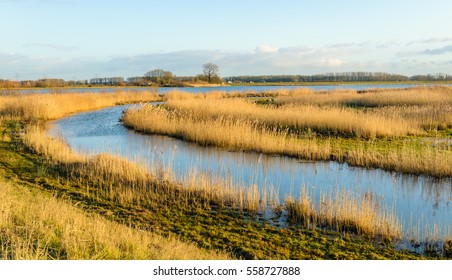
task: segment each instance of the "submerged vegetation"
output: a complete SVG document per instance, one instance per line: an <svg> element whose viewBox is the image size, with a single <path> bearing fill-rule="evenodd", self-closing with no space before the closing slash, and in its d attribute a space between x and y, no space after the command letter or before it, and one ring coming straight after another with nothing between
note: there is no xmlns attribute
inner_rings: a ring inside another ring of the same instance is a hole
<svg viewBox="0 0 452 280"><path fill-rule="evenodd" d="M323 194L321 205L314 205L308 192L304 189L298 198L286 198L283 205L279 205L270 193L260 192L256 186L235 186L226 180L211 181L209 176L193 171L182 180L175 179L170 168L156 162L146 167L109 154L90 156L73 152L64 141L46 136L42 122L76 112L120 104L157 101L161 98L154 93L115 93L111 94L75 94L8 96L0 96L0 111L2 138L0 150L2 159L1 182L7 203L3 203L0 256L4 258L77 258L161 258L165 259L214 258L275 259L405 259L430 257L395 249L391 242L400 238L401 226L389 209L381 209L376 198L369 194L360 195L338 190ZM142 105L124 112L124 124L144 132L165 134L206 145L215 145L229 149L254 151L294 156L308 159L345 161L353 164L441 176L451 176L451 147L441 142L425 144L419 140L431 137L432 133L443 136L452 125L447 109L451 106L449 89L441 89L445 93L432 93L424 103L393 105L349 105L332 100L324 103L334 93L316 93L308 91L268 93L268 99L246 101L234 97L250 96L242 93L228 94L219 92L209 95L197 95L174 92L165 95L166 105L159 106ZM276 216L287 210L291 226L287 228L272 227L262 214L270 208ZM11 208L23 209L30 199L28 191L38 198L33 205L61 210L63 216L54 217L48 212L30 207L13 217ZM438 106L437 117L431 116L425 106ZM82 247L73 249L76 238L87 240ZM102 231L86 226L94 223L113 231ZM444 258L448 252L447 245L438 249ZM209 252L179 241L174 238L196 244ZM31 231L13 232L11 228L29 228ZM178 246L180 253L166 250L172 246ZM41 216L32 216L30 212L44 212ZM336 93L348 94L360 99L359 93ZM15 200L24 200L23 204L12 205ZM77 235L77 231L84 231L86 235ZM399 92L384 92L392 96Z"/></svg>

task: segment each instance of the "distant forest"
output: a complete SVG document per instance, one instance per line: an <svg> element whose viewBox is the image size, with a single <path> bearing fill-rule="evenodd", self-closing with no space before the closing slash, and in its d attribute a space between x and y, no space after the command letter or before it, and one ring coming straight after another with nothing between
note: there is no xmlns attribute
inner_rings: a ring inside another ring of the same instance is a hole
<svg viewBox="0 0 452 280"><path fill-rule="evenodd" d="M381 72L344 72L342 73L330 73L311 75L271 75L249 76L235 76L223 78L227 81L243 83L261 83L265 82L274 83L288 83L311 82L385 82L408 81L452 81L452 75L442 74L434 74L422 75L406 76L398 74L392 74Z"/></svg>

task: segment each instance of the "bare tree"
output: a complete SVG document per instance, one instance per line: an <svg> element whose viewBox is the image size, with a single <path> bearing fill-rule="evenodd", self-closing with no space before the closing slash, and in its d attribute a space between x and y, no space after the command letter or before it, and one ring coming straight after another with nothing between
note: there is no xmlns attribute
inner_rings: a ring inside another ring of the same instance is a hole
<svg viewBox="0 0 452 280"><path fill-rule="evenodd" d="M160 69L155 69L153 70L149 71L143 75L147 78L151 80L152 80L160 78L164 76L164 70Z"/></svg>
<svg viewBox="0 0 452 280"><path fill-rule="evenodd" d="M211 83L212 78L218 76L218 73L219 69L218 65L214 64L209 62L210 63L203 64L203 72L204 74L207 78L209 83Z"/></svg>

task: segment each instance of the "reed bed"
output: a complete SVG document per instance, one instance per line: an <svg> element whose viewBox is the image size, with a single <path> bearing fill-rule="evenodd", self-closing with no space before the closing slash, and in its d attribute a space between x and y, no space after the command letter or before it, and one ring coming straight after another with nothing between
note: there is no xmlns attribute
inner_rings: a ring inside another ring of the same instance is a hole
<svg viewBox="0 0 452 280"><path fill-rule="evenodd" d="M398 145L391 145L391 142L383 144L379 141L369 141L357 139L349 140L343 140L334 138L302 137L297 133L293 133L288 129L267 128L256 121L219 115L209 118L216 113L207 108L207 117L200 113L192 114L186 108L182 112L177 109L169 110L163 108L146 105L139 107L131 108L124 113L123 120L125 125L141 132L166 135L197 143L201 145L212 145L231 150L253 151L269 154L287 155L307 160L335 160L357 166L386 169L415 174L425 174L438 177L452 176L452 151L450 146L444 145L425 144L419 147L408 144ZM243 107L244 115L247 107Z"/></svg>
<svg viewBox="0 0 452 280"><path fill-rule="evenodd" d="M222 91L212 91L207 94L203 93L194 93L186 92L178 90L171 90L163 95L163 99L164 101L175 100L183 100L204 99L216 99L223 98L227 96L227 93Z"/></svg>
<svg viewBox="0 0 452 280"><path fill-rule="evenodd" d="M0 115L4 118L14 118L28 121L43 120L53 120L77 112L89 110L93 110L105 107L128 103L152 102L161 100L156 92L151 92L137 91L135 92L94 93L75 93L53 94L34 94L12 95L4 95L0 96Z"/></svg>
<svg viewBox="0 0 452 280"><path fill-rule="evenodd" d="M409 123L412 128L418 130L421 128L428 131L439 129L446 129L452 127L452 87L444 86L437 86L435 87L418 87L406 89L377 89L361 92L350 90L322 92L311 92L297 94L295 93L290 96L280 96L275 103L279 106L296 105L308 105L324 107L347 108L353 108L356 110L365 110L366 115L377 116L393 120L399 119Z"/></svg>
<svg viewBox="0 0 452 280"><path fill-rule="evenodd" d="M278 96L292 96L291 93L288 93L276 91L263 92L249 91L218 91L209 91L208 93L202 92L187 92L180 90L171 90L162 96L163 101L178 100L188 100L217 99L240 98L251 98L270 97L272 98Z"/></svg>
<svg viewBox="0 0 452 280"><path fill-rule="evenodd" d="M335 106L339 105L353 107L371 107L394 106L419 106L437 104L446 104L450 105L452 102L452 87L448 86L436 86L432 87L418 87L398 89L371 89L363 91L349 90L335 90L319 92L302 90L292 90L294 91L280 90L275 92L279 97L277 103L281 105L297 103L300 104L323 105L331 105Z"/></svg>
<svg viewBox="0 0 452 280"><path fill-rule="evenodd" d="M288 212L290 220L300 223L309 228L315 228L319 226L336 229L340 231L345 228L350 231L354 231L359 234L363 234L367 236L387 238L388 239L400 239L402 236L402 226L393 213L392 209L382 209L381 203L374 196L372 193L366 193L361 196L348 190L338 188L322 193L319 205L312 204L312 195L303 186L299 198L288 197L285 202Z"/></svg>
<svg viewBox="0 0 452 280"><path fill-rule="evenodd" d="M175 112L152 106L145 105L145 106L129 109L124 114L122 120L125 125L141 132L167 135L183 139L183 140L195 142L201 145L214 145L232 150L255 151L270 154L285 154L296 157L301 157L312 160L317 159L327 160L330 156L330 151L329 144L317 142L316 139L308 139L302 142L296 137L291 137L289 130L281 131L274 129L261 128L256 122L245 120L236 120L229 118L224 118L200 120L196 117L189 116Z"/></svg>
<svg viewBox="0 0 452 280"><path fill-rule="evenodd" d="M148 232L118 224L96 215L91 215L73 206L69 202L15 185L0 180L1 191L0 196L0 259L29 260L48 259L176 259L230 259L226 254L210 252L200 249L193 244L182 242L172 237L162 237Z"/></svg>
<svg viewBox="0 0 452 280"><path fill-rule="evenodd" d="M188 115L201 120L207 119L230 118L236 120L254 122L263 126L269 129L274 129L283 130L288 129L292 132L300 134L307 131L312 131L322 135L354 137L360 137L368 139L379 137L389 137L418 134L422 134L424 132L415 124L410 123L396 114L384 116L373 113L367 113L349 108L337 107L321 107L310 105L289 105L277 107L260 106L248 101L241 99L232 99L210 100L203 99L201 100L172 100L167 102L167 105L170 110L176 110L180 114Z"/></svg>

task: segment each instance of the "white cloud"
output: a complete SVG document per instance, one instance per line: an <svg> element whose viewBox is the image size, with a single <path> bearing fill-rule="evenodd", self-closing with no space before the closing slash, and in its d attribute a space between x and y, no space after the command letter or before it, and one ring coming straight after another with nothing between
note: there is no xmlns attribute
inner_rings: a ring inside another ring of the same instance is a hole
<svg viewBox="0 0 452 280"><path fill-rule="evenodd" d="M339 67L345 64L346 63L342 60L338 59L326 59L321 61L321 65L328 67Z"/></svg>
<svg viewBox="0 0 452 280"><path fill-rule="evenodd" d="M255 50L256 53L276 53L280 50L279 49L278 47L274 47L265 45L260 45L262 46L258 46Z"/></svg>

